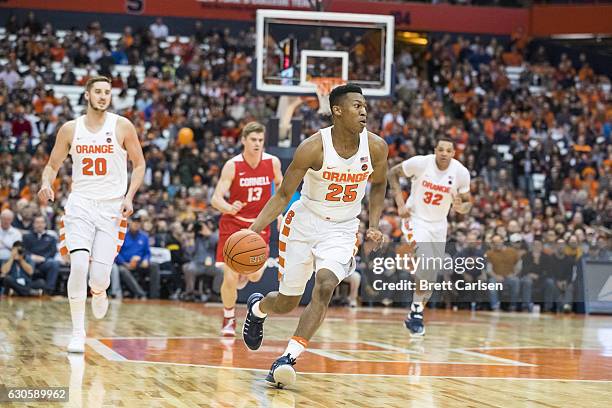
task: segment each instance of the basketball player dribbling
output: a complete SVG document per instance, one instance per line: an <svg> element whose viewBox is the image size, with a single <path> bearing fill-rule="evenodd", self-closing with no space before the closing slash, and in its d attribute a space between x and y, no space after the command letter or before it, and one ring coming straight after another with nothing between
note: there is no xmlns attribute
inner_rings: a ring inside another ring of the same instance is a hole
<svg viewBox="0 0 612 408"><path fill-rule="evenodd" d="M259 281L265 269L265 265L256 272L248 275L241 275L234 271L224 262L223 249L226 240L234 233L250 226L272 195L272 183L277 189L282 181L281 163L277 157L264 152L265 128L262 124L255 122L249 122L242 130L241 140L243 147L243 153L227 161L223 168L211 202L213 206L222 213L219 225L219 240L217 245L216 260L217 266L223 266L224 277L221 289L221 296L224 307L224 317L221 330L223 336L234 337L236 328L235 307L237 296L237 290L243 288L249 281L254 282ZM270 237L270 226L259 232L268 245ZM229 202L224 198L229 191Z"/></svg>
<svg viewBox="0 0 612 408"><path fill-rule="evenodd" d="M447 235L447 218L450 208L461 214L466 214L471 210L470 181L470 173L460 162L453 158L455 154L454 141L446 136L437 139L434 154L413 157L393 167L389 172L389 183L394 195L399 215L402 219L402 230L407 243L416 243L416 257L422 257L443 259L444 255ZM412 337L419 337L425 334L423 317L425 304L431 296L432 291L422 290L417 282L409 315L404 322ZM426 280L431 283L436 282L439 271L434 267L419 267L416 272L416 280ZM400 175L411 179L411 191L408 200L404 203L400 183ZM430 262L430 266L436 262Z"/></svg>
<svg viewBox="0 0 612 408"><path fill-rule="evenodd" d="M86 114L66 123L59 129L56 141L47 164L43 171L41 188L38 194L41 201L54 201L53 183L61 166L69 153L72 158L72 181L71 192L67 200L60 230L60 254L70 256L70 273L67 286L72 320L72 337L68 346L68 352L83 353L85 340L85 306L87 294L87 273L92 295L92 310L94 317L101 319L106 314L108 307L107 289L110 284L110 275L113 262L123 243L127 226L127 217L133 213L132 201L144 178L146 164L136 130L128 119L107 111L111 102L111 80L99 75L88 80L85 88ZM127 162L128 157L133 166L129 190Z"/></svg>
<svg viewBox="0 0 612 408"><path fill-rule="evenodd" d="M356 239L360 222L358 218L368 181L371 183L369 202L369 227L365 237L379 245L384 237L378 229L385 197L388 147L385 141L365 128L367 116L366 103L359 86L348 84L333 89L329 97L332 114L333 126L321 130L305 140L297 148L279 189L266 205L249 229L259 233L283 211L300 183L304 180L300 199L292 204L285 216L279 239L279 259L280 283L278 292L271 292L264 296L258 293L251 294L247 302L248 310L243 329L243 339L251 350L260 348L263 338L263 324L268 314L288 313L298 305L310 277L316 272L311 301L300 317L298 326L285 351L273 364L266 381L279 387L290 385L296 380L293 366L323 321L332 295L337 285L355 270Z"/></svg>

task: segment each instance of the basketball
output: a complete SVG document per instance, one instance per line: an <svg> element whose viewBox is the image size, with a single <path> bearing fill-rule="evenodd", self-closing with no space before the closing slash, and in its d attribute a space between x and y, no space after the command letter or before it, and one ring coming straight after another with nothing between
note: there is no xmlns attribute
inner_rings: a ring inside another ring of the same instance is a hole
<svg viewBox="0 0 612 408"><path fill-rule="evenodd" d="M258 234L250 230L241 230L231 235L226 241L223 249L224 261L230 268L238 273L246 275L258 271L264 264L267 261L269 250L263 238Z"/></svg>
<svg viewBox="0 0 612 408"><path fill-rule="evenodd" d="M193 141L194 135L193 130L187 127L184 127L179 130L178 135L178 144L184 146L189 144Z"/></svg>

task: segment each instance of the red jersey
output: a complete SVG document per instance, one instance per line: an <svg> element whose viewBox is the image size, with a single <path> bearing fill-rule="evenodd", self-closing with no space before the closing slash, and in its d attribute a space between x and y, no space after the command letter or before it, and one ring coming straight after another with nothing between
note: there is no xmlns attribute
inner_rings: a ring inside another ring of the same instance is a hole
<svg viewBox="0 0 612 408"><path fill-rule="evenodd" d="M238 155L230 160L234 162L235 168L235 172L233 180L229 190L230 196L228 201L230 204L236 201L240 201L246 204L236 215L242 218L254 220L256 218L272 195L272 185L274 182L273 156L264 152L257 167L253 168L247 163L242 154Z"/></svg>

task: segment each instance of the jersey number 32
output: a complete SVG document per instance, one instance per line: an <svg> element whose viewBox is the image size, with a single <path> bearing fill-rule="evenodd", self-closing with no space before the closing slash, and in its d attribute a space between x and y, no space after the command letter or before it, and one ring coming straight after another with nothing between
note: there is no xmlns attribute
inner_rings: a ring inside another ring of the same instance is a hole
<svg viewBox="0 0 612 408"><path fill-rule="evenodd" d="M425 192L423 201L427 204L436 205L440 205L441 200L443 199L443 195L441 194L434 194L430 192Z"/></svg>

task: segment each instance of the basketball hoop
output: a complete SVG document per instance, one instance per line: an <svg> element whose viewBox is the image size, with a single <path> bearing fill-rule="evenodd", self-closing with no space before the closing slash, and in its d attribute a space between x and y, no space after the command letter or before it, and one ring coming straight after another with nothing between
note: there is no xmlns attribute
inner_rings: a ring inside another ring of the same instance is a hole
<svg viewBox="0 0 612 408"><path fill-rule="evenodd" d="M327 116L331 114L331 110L328 97L332 90L336 87L342 85L347 82L341 78L335 77L312 77L308 82L316 86L316 93L319 103L318 113Z"/></svg>

